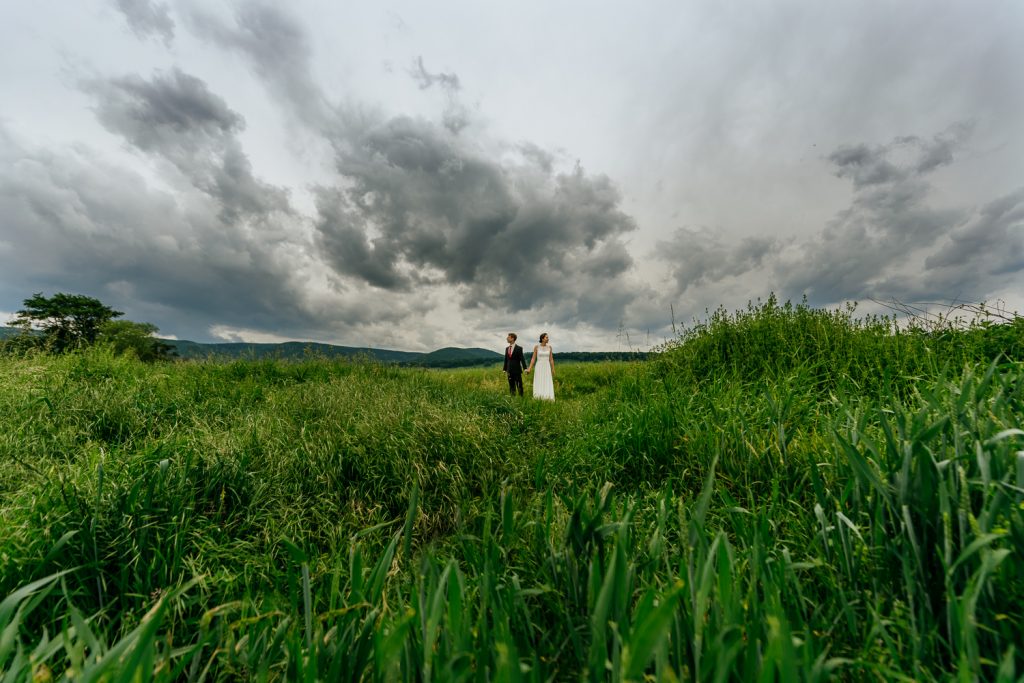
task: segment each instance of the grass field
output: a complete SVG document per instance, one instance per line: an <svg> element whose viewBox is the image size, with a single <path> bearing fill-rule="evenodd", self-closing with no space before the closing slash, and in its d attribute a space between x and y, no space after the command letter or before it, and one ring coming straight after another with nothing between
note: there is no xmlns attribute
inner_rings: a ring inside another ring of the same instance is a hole
<svg viewBox="0 0 1024 683"><path fill-rule="evenodd" d="M768 302L732 314L718 311L644 362L558 365L555 404L510 398L500 369L421 370L327 360L143 363L98 349L62 356L0 357L0 598L0 680L696 680L701 681L1024 680L1024 323L941 330L899 330L889 320Z"/></svg>

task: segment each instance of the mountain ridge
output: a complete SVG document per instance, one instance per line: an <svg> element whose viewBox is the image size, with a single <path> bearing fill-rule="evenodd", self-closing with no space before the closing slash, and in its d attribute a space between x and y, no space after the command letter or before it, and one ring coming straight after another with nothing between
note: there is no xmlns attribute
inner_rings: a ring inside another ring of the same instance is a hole
<svg viewBox="0 0 1024 683"><path fill-rule="evenodd" d="M429 352L415 352L367 347L353 347L316 342L293 341L274 343L240 342L197 342L186 340L158 338L170 346L180 359L228 359L245 358L254 359L269 358L294 360L317 356L332 358L363 358L374 361L407 365L423 365L429 367L455 367L490 364L502 360L501 352L479 348L446 347ZM19 328L0 326L0 340L12 337L22 332Z"/></svg>
<svg viewBox="0 0 1024 683"><path fill-rule="evenodd" d="M418 365L452 367L494 363L502 358L499 352L478 348L461 348L449 347L429 352L415 352L369 347L354 347L315 342L292 341L277 343L228 342L212 343L201 343L188 340L162 340L173 348L181 359L222 358L263 358L300 359L316 356L331 358L365 359L380 362L408 365Z"/></svg>
<svg viewBox="0 0 1024 683"><path fill-rule="evenodd" d="M359 359L409 366L448 368L483 366L499 363L503 357L501 352L477 347L445 347L428 352L416 352L366 347L352 347L316 342L293 341L273 343L241 342L197 342L185 340L159 338L171 347L180 359L217 359L224 360L247 359L271 359L300 360L312 357ZM564 361L589 362L620 360L643 360L649 353L637 351L594 352L564 351L558 353L558 358ZM0 326L0 341L20 333L21 329Z"/></svg>

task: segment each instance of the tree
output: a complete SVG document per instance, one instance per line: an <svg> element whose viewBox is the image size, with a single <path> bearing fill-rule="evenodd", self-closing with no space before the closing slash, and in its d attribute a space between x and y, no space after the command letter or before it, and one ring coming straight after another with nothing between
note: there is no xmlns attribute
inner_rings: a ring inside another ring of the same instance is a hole
<svg viewBox="0 0 1024 683"><path fill-rule="evenodd" d="M169 359L176 355L172 346L154 337L158 329L155 325L148 323L140 323L127 320L111 320L102 325L97 340L100 343L110 344L117 353L132 353L141 360L149 362Z"/></svg>
<svg viewBox="0 0 1024 683"><path fill-rule="evenodd" d="M102 326L124 314L105 305L97 299L82 295L59 293L50 298L44 297L40 292L23 301L24 309L18 311L15 318L8 323L21 328L25 333L42 332L42 344L56 352L62 352L95 342Z"/></svg>

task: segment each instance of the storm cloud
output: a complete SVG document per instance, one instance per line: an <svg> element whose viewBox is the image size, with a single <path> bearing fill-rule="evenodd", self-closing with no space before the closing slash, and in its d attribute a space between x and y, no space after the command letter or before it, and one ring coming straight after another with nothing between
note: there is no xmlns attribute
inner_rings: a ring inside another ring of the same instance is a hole
<svg viewBox="0 0 1024 683"><path fill-rule="evenodd" d="M969 127L955 124L950 130L926 139L915 136L898 137L888 144L843 146L828 156L838 177L851 180L854 196L850 206L836 215L816 238L804 243L795 257L776 264L781 292L791 296L806 294L813 303L824 304L871 298L909 298L917 295L905 282L918 279L919 259L933 249L971 214L971 207L935 208L929 204L932 189L927 177L939 168L953 162L955 152L969 133ZM966 292L948 291L934 293L940 298L951 298Z"/></svg>
<svg viewBox="0 0 1024 683"><path fill-rule="evenodd" d="M218 220L200 203L186 202L169 194L149 189L142 176L92 158L87 149L42 150L14 147L8 137L1 153L5 162L0 173L0 207L13 234L19 235L18 252L27 257L8 264L5 270L16 275L9 280L29 289L42 285L87 292L107 298L119 288L142 302L157 302L166 307L186 307L201 319L233 302L269 324L274 309L281 308L286 314L295 300L283 294L281 271L269 266L249 245L234 239L216 240Z"/></svg>
<svg viewBox="0 0 1024 683"><path fill-rule="evenodd" d="M233 23L225 21L196 7L192 7L186 17L191 30L202 39L243 56L256 74L267 87L276 102L297 114L302 121L317 130L332 130L343 113L332 105L313 77L311 63L312 51L306 31L295 17L269 4L258 2L243 2L237 5Z"/></svg>
<svg viewBox="0 0 1024 683"><path fill-rule="evenodd" d="M885 144L860 143L840 146L825 157L836 176L851 183L852 201L811 238L753 237L729 244L709 230L678 229L673 239L662 243L658 256L669 264L680 296L692 287L723 287L743 282L750 291L772 290L787 298L798 299L805 295L814 305L832 305L846 301L877 299L910 301L926 298L932 300L979 300L1009 285L1024 272L1024 188L979 206L935 207L934 189L928 176L953 163L971 135L971 125L957 124L929 138L914 135L900 136Z"/></svg>
<svg viewBox="0 0 1024 683"><path fill-rule="evenodd" d="M564 300L583 301L582 293L611 286L634 264L620 239L636 226L618 207L620 196L609 178L591 177L579 168L559 174L528 157L512 158L502 163L465 149L459 140L440 127L422 120L395 118L367 131L350 153L339 157L339 170L352 185L343 193L334 193L330 203L322 203L318 229L325 254L339 271L362 278L378 287L403 289L439 281L461 287L463 306L503 306L516 311ZM579 308L574 315L593 318L593 311Z"/></svg>
<svg viewBox="0 0 1024 683"><path fill-rule="evenodd" d="M450 345L499 345L510 327L529 338L546 329L561 348L615 349L621 338L671 335L671 321L774 293L827 306L864 298L914 300L1015 298L1024 266L1024 78L1020 4L935 6L926 0L838 5L756 0L741 13L721 3L685 4L654 0L627 8L597 5L583 15L571 5L444 8L397 0L381 5L352 3L164 0L82 0L51 16L30 3L3 7L0 38L13 58L0 64L5 99L0 138L0 311L13 311L32 291L86 293L174 335L202 340L295 338L424 350Z"/></svg>
<svg viewBox="0 0 1024 683"><path fill-rule="evenodd" d="M82 89L94 97L98 121L156 163L155 170L169 180L171 191L155 189L144 177L104 160L84 147L50 150L23 145L0 126L0 213L5 219L5 233L17 236L18 258L5 265L7 299L42 289L83 291L110 301L127 312L172 323L177 333L204 337L215 326L326 337L352 327L401 319L417 309L392 300L386 309L350 297L318 295L317 282L326 279L316 259L308 226L289 203L287 191L256 178L238 139L245 121L197 78L174 69L147 80L137 75L85 81Z"/></svg>
<svg viewBox="0 0 1024 683"><path fill-rule="evenodd" d="M691 288L742 275L760 267L765 259L775 255L779 247L777 240L770 237L750 237L743 240L737 245L731 245L710 229L693 229L679 228L671 239L659 244L658 257L670 263L672 267L672 276L676 284L676 294L681 295Z"/></svg>
<svg viewBox="0 0 1024 683"><path fill-rule="evenodd" d="M229 108L223 99L210 92L205 83L199 79L176 69L148 80L134 75L103 80L95 79L85 82L82 87L95 97L98 120L107 128L143 152L158 156L170 163L199 190L219 203L224 223L233 224L244 218L263 220L265 228L270 226L268 218L272 213L291 214L287 191L260 181L253 175L251 164L236 136L244 126L244 119Z"/></svg>
<svg viewBox="0 0 1024 683"><path fill-rule="evenodd" d="M922 295L934 292L963 292L962 298L978 299L1002 284L1019 284L1024 277L1024 187L1017 191L989 202L959 224L924 261L925 278L919 287Z"/></svg>
<svg viewBox="0 0 1024 683"><path fill-rule="evenodd" d="M377 288L401 292L442 284L455 286L462 308L502 307L511 312L555 306L566 323L585 321L602 326L617 326L640 289L622 277L635 265L621 239L637 227L621 207L621 194L607 175L588 175L579 165L558 172L551 161L556 157L533 144L511 145L467 137L467 131L466 110L455 98L461 86L457 73L429 73L420 57L409 75L424 89L439 85L450 97L440 122L412 116L375 116L348 102L332 102L314 85L309 70L307 37L289 15L267 5L242 5L232 26L207 19L203 36L246 57L271 91L283 95L296 117L329 142L334 151L339 184L315 189L317 244L325 260L341 276L355 278ZM301 83L305 96L296 99L284 84ZM591 292L611 288L616 295L596 298ZM286 54L279 60L269 56L280 49Z"/></svg>

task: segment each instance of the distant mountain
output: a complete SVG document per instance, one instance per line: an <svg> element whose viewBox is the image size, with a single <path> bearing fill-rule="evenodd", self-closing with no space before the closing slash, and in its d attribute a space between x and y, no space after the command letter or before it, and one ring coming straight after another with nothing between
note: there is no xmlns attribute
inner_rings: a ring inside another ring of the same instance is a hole
<svg viewBox="0 0 1024 683"><path fill-rule="evenodd" d="M350 347L310 342L263 343L200 343L184 340L162 340L172 347L181 359L219 358L224 359L247 358L257 359L266 358L297 360L310 357L345 358L363 358L379 362L430 367L459 367L499 362L503 359L500 353L478 348L447 348L429 353L408 352L364 347Z"/></svg>
<svg viewBox="0 0 1024 683"><path fill-rule="evenodd" d="M227 343L201 343L185 340L167 339L163 341L172 347L181 359L212 358L267 358L300 359L312 356L321 356L330 358L341 357L349 358L364 357L383 362L408 362L422 355L418 353L365 348L338 346L329 344L310 342L258 343L237 342Z"/></svg>
<svg viewBox="0 0 1024 683"><path fill-rule="evenodd" d="M299 360L310 357L365 359L386 363L439 368L470 367L500 363L503 359L500 352L488 349L447 347L427 353L409 352L363 347L350 347L311 342L259 343L201 343L185 340L163 339L181 359L261 359L265 358ZM564 361L638 360L646 357L646 353L628 352L563 352L557 354L557 359ZM17 328L0 326L0 340L16 335L21 331Z"/></svg>

